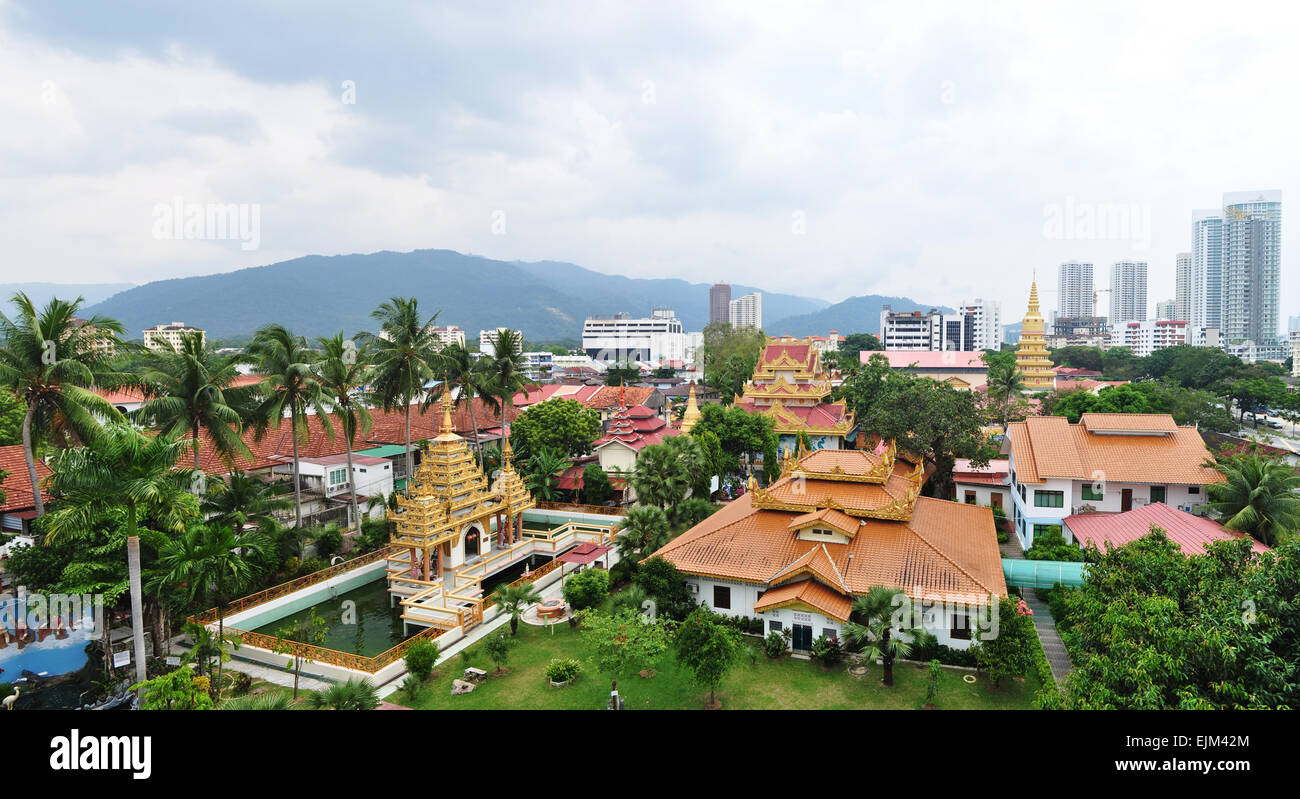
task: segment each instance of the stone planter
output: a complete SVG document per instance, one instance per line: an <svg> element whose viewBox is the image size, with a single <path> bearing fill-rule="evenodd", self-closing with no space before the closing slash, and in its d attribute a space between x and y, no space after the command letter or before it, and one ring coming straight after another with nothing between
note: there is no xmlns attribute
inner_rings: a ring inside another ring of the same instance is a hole
<svg viewBox="0 0 1300 799"><path fill-rule="evenodd" d="M550 686L554 688L560 688L564 687L568 685L570 681L567 680L558 682L554 681L548 681Z"/></svg>

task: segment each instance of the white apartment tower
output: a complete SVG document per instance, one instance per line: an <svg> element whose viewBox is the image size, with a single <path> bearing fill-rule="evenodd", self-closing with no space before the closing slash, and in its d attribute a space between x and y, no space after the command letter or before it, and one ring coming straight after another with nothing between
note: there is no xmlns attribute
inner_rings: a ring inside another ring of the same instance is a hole
<svg viewBox="0 0 1300 799"><path fill-rule="evenodd" d="M1192 293L1192 253L1186 252L1176 254L1175 287L1175 307L1172 319L1187 321L1191 321Z"/></svg>
<svg viewBox="0 0 1300 799"><path fill-rule="evenodd" d="M1094 290L1093 275L1093 264L1068 260L1060 265L1058 276L1058 318L1079 318L1092 317L1094 312L1093 303Z"/></svg>
<svg viewBox="0 0 1300 799"><path fill-rule="evenodd" d="M740 297L729 302L729 321L732 327L741 328L751 328L758 329L762 327L762 296L760 292L755 292Z"/></svg>
<svg viewBox="0 0 1300 799"><path fill-rule="evenodd" d="M1174 299L1164 301L1157 301L1155 304L1155 320L1177 320L1177 301Z"/></svg>
<svg viewBox="0 0 1300 799"><path fill-rule="evenodd" d="M1253 342L1257 345L1277 346L1278 340L1280 263L1281 243L1281 191L1226 192L1223 197L1222 232L1222 336L1228 342Z"/></svg>
<svg viewBox="0 0 1300 799"><path fill-rule="evenodd" d="M966 348L970 350L1000 350L1002 338L1002 325L1000 315L1000 302L978 298L972 302L963 302L959 309L967 317L970 332L966 339Z"/></svg>
<svg viewBox="0 0 1300 799"><path fill-rule="evenodd" d="M1130 321L1145 321L1147 317L1147 265L1146 261L1124 260L1113 263L1111 272L1110 305L1109 321L1113 324Z"/></svg>
<svg viewBox="0 0 1300 799"><path fill-rule="evenodd" d="M1190 304L1190 321L1192 328L1221 328L1222 304L1222 228L1223 220L1219 209L1194 211L1192 227L1192 286Z"/></svg>

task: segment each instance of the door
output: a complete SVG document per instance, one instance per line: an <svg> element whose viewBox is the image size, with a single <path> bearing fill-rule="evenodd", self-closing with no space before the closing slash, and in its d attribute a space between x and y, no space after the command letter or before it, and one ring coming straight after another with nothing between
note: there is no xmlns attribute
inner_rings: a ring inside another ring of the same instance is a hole
<svg viewBox="0 0 1300 799"><path fill-rule="evenodd" d="M995 492L990 494L991 506L992 508L1000 510L1002 509L1002 494Z"/></svg>
<svg viewBox="0 0 1300 799"><path fill-rule="evenodd" d="M809 625L801 625L797 624L792 627L793 636L792 645L792 649L805 651L810 650L813 642L813 628Z"/></svg>
<svg viewBox="0 0 1300 799"><path fill-rule="evenodd" d="M1128 488L1122 489L1121 507L1121 511L1128 511L1132 509L1132 489Z"/></svg>

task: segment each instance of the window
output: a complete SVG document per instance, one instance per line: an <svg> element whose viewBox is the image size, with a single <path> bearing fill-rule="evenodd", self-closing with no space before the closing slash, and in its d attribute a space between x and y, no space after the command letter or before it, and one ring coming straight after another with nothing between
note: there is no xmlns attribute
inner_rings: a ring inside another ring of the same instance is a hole
<svg viewBox="0 0 1300 799"><path fill-rule="evenodd" d="M1200 486L1188 486L1187 491L1188 495L1198 495L1202 492Z"/></svg>
<svg viewBox="0 0 1300 799"><path fill-rule="evenodd" d="M971 634L968 617L964 612L953 612L950 630L950 637L957 640L971 640Z"/></svg>
<svg viewBox="0 0 1300 799"><path fill-rule="evenodd" d="M833 639L838 638L838 632L833 628L822 628L822 635L828 639Z"/></svg>
<svg viewBox="0 0 1300 799"><path fill-rule="evenodd" d="M1167 491L1166 486L1151 486L1150 495L1150 503L1156 503L1158 502L1162 503L1166 502Z"/></svg>
<svg viewBox="0 0 1300 799"><path fill-rule="evenodd" d="M1034 526L1034 536L1037 537L1052 531L1060 532L1060 525L1036 524Z"/></svg>
<svg viewBox="0 0 1300 799"><path fill-rule="evenodd" d="M1059 508L1063 507L1063 491L1052 491L1036 490L1034 493L1034 503L1036 507L1042 507Z"/></svg>
<svg viewBox="0 0 1300 799"><path fill-rule="evenodd" d="M346 475L346 469L337 469L329 471L329 484L332 486L346 482L345 473Z"/></svg>
<svg viewBox="0 0 1300 799"><path fill-rule="evenodd" d="M1091 484L1085 484L1082 488L1082 500L1101 501L1105 499L1105 494L1104 490L1095 490Z"/></svg>
<svg viewBox="0 0 1300 799"><path fill-rule="evenodd" d="M769 632L781 633L783 629L782 624L779 620L770 620L768 626Z"/></svg>
<svg viewBox="0 0 1300 799"><path fill-rule="evenodd" d="M974 505L977 501L976 492L967 490L964 494L964 500L966 504L970 504Z"/></svg>
<svg viewBox="0 0 1300 799"><path fill-rule="evenodd" d="M713 605L714 609L731 609L730 598L730 587L726 586L714 586L713 593Z"/></svg>

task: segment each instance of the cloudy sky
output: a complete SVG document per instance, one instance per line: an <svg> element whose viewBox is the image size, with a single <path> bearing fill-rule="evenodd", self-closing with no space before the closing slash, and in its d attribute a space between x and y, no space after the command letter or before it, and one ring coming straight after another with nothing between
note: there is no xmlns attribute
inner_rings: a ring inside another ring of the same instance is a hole
<svg viewBox="0 0 1300 799"><path fill-rule="evenodd" d="M1005 322L1022 316L1030 277L1037 269L1047 305L1055 305L1056 264L1067 259L1093 260L1103 285L1115 259L1149 260L1151 302L1173 296L1174 254L1189 249L1191 211L1218 206L1226 190L1281 189L1285 206L1300 199L1293 78L1300 73L1300 52L1276 12L1224 13L1221 5L985 3L428 3L240 2L164 4L0 1L0 281L132 282L237 269L309 254L444 247L503 259L567 260L604 272L743 283L835 301L873 292L948 304L979 296L1000 299ZM260 240L159 237L159 219L176 203L257 206ZM1284 209L1282 313L1300 314L1299 239ZM1105 224L1052 227L1067 212L1082 220L1097 211Z"/></svg>

